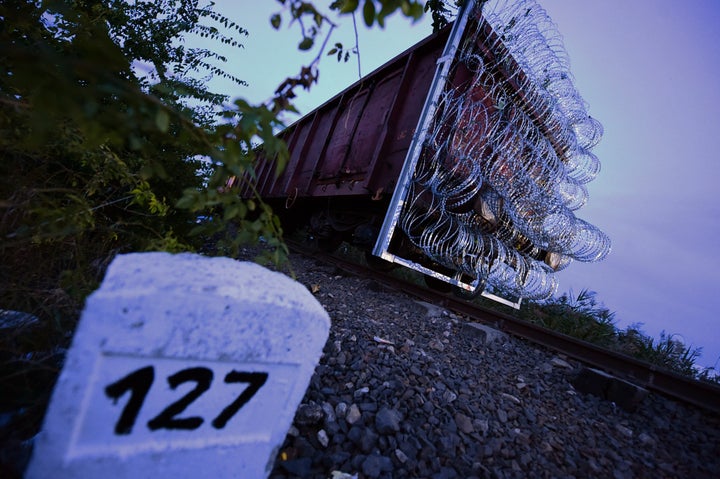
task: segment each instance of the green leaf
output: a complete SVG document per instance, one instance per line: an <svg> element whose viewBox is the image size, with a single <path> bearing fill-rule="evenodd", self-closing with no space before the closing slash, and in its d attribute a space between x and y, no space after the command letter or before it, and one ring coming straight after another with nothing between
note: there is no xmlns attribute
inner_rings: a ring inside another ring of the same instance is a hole
<svg viewBox="0 0 720 479"><path fill-rule="evenodd" d="M375 12L376 14L375 6L373 0L365 0L363 10L363 14L364 20L367 26L371 27L375 19Z"/></svg>
<svg viewBox="0 0 720 479"><path fill-rule="evenodd" d="M155 119L155 123L157 127L161 132L166 133L168 130L170 122L170 118L167 112L163 109L159 109L156 114Z"/></svg>
<svg viewBox="0 0 720 479"><path fill-rule="evenodd" d="M236 202L226 206L224 212L224 220L227 221L239 216L242 218L244 218L247 212L247 208L242 202Z"/></svg>
<svg viewBox="0 0 720 479"><path fill-rule="evenodd" d="M424 12L423 7L418 3L412 3L410 6L409 13L408 11L408 16L412 18L414 23L415 22L417 21L423 16Z"/></svg>
<svg viewBox="0 0 720 479"><path fill-rule="evenodd" d="M340 13L351 13L355 11L358 7L358 0L345 0L341 8L340 9Z"/></svg>
<svg viewBox="0 0 720 479"><path fill-rule="evenodd" d="M309 37L305 37L300 43L298 46L298 49L303 50L303 51L311 49L314 43L313 39Z"/></svg>
<svg viewBox="0 0 720 479"><path fill-rule="evenodd" d="M129 138L129 145L131 150L135 150L136 151L141 149L143 145L143 144L142 140L135 135L131 134Z"/></svg>
<svg viewBox="0 0 720 479"><path fill-rule="evenodd" d="M274 29L279 29L281 25L281 17L280 15L276 13L277 14L272 15L270 21L271 24Z"/></svg>
<svg viewBox="0 0 720 479"><path fill-rule="evenodd" d="M199 197L198 192L193 189L186 189L182 197L178 200L176 204L176 208L181 209L185 209L192 210L198 205Z"/></svg>

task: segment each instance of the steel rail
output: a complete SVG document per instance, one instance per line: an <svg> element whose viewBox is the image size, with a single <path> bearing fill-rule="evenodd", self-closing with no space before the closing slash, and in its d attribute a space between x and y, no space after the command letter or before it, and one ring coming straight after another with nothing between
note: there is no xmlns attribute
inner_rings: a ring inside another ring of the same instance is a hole
<svg viewBox="0 0 720 479"><path fill-rule="evenodd" d="M401 291L431 303L439 305L476 321L484 323L502 331L527 340L573 358L583 363L650 390L658 392L668 397L720 414L720 387L708 382L692 379L640 360L543 327L485 307L426 288L400 280L388 274L324 252L311 251L298 243L286 241L289 247L296 252L329 262L341 269L355 275L372 278L389 288Z"/></svg>

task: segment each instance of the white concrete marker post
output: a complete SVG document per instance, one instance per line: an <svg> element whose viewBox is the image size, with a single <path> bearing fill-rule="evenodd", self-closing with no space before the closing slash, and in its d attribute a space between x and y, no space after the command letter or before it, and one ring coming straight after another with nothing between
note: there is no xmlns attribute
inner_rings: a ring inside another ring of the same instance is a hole
<svg viewBox="0 0 720 479"><path fill-rule="evenodd" d="M329 333L330 320L326 312L305 287L285 276L251 263L243 263L226 258L209 258L188 254L145 253L118 256L110 266L101 287L88 299L34 449L26 478L153 478L266 478L308 385Z"/></svg>

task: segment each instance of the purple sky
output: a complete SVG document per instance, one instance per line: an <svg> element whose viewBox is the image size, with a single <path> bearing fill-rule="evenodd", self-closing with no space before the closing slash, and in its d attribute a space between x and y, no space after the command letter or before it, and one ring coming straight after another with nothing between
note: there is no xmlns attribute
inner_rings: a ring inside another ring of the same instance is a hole
<svg viewBox="0 0 720 479"><path fill-rule="evenodd" d="M643 329L656 337L662 330L682 336L687 344L703 347L702 365L713 366L720 356L720 331L717 320L720 309L720 252L717 247L720 230L720 205L715 184L720 176L716 141L720 127L720 118L715 111L720 105L717 76L720 72L720 2L713 0L632 0L583 1L545 0L541 2L562 32L578 88L589 105L591 114L602 122L606 133L594 151L603 162L603 171L590 186L590 202L579 214L605 230L613 239L613 250L606 260L597 264L575 264L560 275L561 289L591 287L611 310L616 311L621 326L636 322L644 323Z"/></svg>
<svg viewBox="0 0 720 479"><path fill-rule="evenodd" d="M720 332L717 319L720 308L719 268L720 202L716 197L715 182L720 181L720 163L714 148L720 135L720 90L717 86L720 66L720 0L585 0L539 0L558 26L568 52L577 88L588 104L590 114L602 122L606 134L594 151L603 163L599 177L589 184L590 201L577 215L602 228L613 240L613 250L603 263L575 263L559 274L560 292L592 289L609 309L616 312L619 327L641 322L643 330L656 338L661 331L676 334L688 345L704 348L699 364L713 367L720 356ZM294 74L317 54L317 49L302 56L294 48L299 40L299 30L284 24L279 33L269 28L269 16L282 8L277 1L219 0L218 9L251 31L243 50L229 52L231 72L250 83L249 87L229 91L232 97L241 96L253 102L265 101L286 76ZM430 33L429 20L412 27L404 19L392 17L386 31L360 29L360 47L363 75L368 73ZM323 57L319 84L295 103L305 114L358 79L356 59L339 64L332 57ZM351 17L342 18L329 43L342 42L347 48L355 44Z"/></svg>

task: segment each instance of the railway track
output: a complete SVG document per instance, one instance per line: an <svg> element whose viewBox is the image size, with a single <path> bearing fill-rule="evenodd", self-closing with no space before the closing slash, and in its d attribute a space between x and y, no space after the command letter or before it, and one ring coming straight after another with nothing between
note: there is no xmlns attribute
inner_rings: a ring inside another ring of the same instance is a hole
<svg viewBox="0 0 720 479"><path fill-rule="evenodd" d="M295 252L330 263L343 270L352 274L371 278L387 287L409 294L430 303L438 305L476 321L571 357L583 363L645 388L662 394L670 398L700 407L720 415L720 386L686 377L661 368L657 366L542 327L500 312L495 311L467 301L401 280L387 273L373 269L333 254L312 250L297 242L287 241L288 246Z"/></svg>

